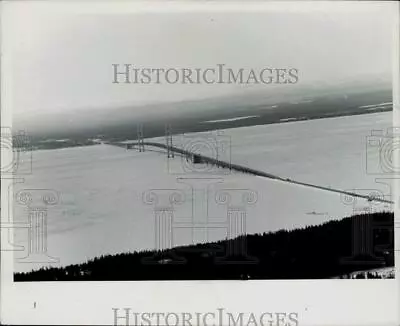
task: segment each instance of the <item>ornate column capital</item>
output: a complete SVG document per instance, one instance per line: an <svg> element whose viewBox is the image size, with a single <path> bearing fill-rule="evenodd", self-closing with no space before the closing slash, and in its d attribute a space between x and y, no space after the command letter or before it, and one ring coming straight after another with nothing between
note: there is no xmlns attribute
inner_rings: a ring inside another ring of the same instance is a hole
<svg viewBox="0 0 400 326"><path fill-rule="evenodd" d="M19 191L15 195L15 201L17 204L26 206L30 208L44 207L53 206L59 203L59 195L57 191L50 189L24 189Z"/></svg>
<svg viewBox="0 0 400 326"><path fill-rule="evenodd" d="M255 204L257 202L258 198L257 192L252 190L246 189L221 189L216 192L215 197L216 204L225 205L228 207L228 210L246 210L247 206Z"/></svg>
<svg viewBox="0 0 400 326"><path fill-rule="evenodd" d="M143 192L142 199L143 202L148 205L153 205L155 211L173 211L175 206L184 203L185 199L185 195L183 191L176 189L154 189Z"/></svg>

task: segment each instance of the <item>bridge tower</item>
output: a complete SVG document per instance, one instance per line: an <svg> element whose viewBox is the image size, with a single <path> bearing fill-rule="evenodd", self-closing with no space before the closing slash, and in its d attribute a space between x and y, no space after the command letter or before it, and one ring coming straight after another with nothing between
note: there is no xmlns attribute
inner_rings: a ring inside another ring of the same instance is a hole
<svg viewBox="0 0 400 326"><path fill-rule="evenodd" d="M174 153L172 150L173 143L172 142L172 129L170 124L166 124L165 127L166 146L167 152L167 158L174 158Z"/></svg>
<svg viewBox="0 0 400 326"><path fill-rule="evenodd" d="M145 151L144 144L143 130L143 126L142 124L138 124L137 127L137 138L138 148L139 152L143 152Z"/></svg>

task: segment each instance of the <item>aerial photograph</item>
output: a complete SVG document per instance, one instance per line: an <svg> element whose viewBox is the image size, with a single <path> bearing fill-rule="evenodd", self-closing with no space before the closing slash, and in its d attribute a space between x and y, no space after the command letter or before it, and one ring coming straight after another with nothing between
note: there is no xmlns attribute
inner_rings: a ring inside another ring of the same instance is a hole
<svg viewBox="0 0 400 326"><path fill-rule="evenodd" d="M323 14L312 12L214 12L101 14L62 12L50 15L42 11L28 11L11 20L19 39L9 41L12 57L12 130L2 126L2 136L13 145L12 160L6 164L15 177L9 191L9 220L13 227L1 231L3 236L12 233L8 245L14 252L14 282L67 281L125 281L325 279L394 278L394 220L393 175L400 173L394 157L399 150L400 129L393 125L391 15L383 6L359 11L334 10Z"/></svg>

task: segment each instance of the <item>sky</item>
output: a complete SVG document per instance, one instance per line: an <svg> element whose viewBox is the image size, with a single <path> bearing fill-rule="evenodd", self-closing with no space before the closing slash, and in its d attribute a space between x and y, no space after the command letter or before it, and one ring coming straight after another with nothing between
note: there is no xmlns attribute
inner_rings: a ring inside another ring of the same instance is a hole
<svg viewBox="0 0 400 326"><path fill-rule="evenodd" d="M391 3L367 2L355 3L342 1L339 5L303 4L292 4L251 6L214 7L208 2L208 7L200 6L186 10L173 6L167 10L139 10L135 7L116 3L88 7L74 3L43 3L8 2L3 11L2 32L2 49L3 61L7 66L3 67L8 90L7 99L15 117L36 118L38 113L53 113L84 109L90 110L111 109L119 106L216 97L245 92L250 88L269 91L268 85L249 86L231 85L161 85L113 84L112 63L129 63L139 67L163 68L170 67L206 68L221 63L233 68L261 69L265 67L295 67L299 72L299 85L321 81L333 84L346 79L355 79L366 74L390 78L392 62L393 20L395 7Z"/></svg>

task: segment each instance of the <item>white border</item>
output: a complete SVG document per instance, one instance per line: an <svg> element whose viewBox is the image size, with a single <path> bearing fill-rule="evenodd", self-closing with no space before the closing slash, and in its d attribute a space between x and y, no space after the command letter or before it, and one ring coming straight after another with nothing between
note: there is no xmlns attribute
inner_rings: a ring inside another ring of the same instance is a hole
<svg viewBox="0 0 400 326"><path fill-rule="evenodd" d="M399 268L396 269L396 280L329 280L307 281L254 281L136 282L66 282L12 283L13 256L11 252L2 252L1 261L1 276L0 311L1 323L10 324L113 324L113 307L121 308L128 307L137 312L213 312L222 307L232 313L237 312L299 312L299 325L315 326L330 325L399 325L400 317L398 312ZM306 2L298 3L288 2L208 2L204 3L170 2L161 4L156 2L69 2L35 2L17 1L10 6L23 6L25 10L56 10L102 14L143 11L150 12L221 11L259 12L263 10L281 11L342 10L345 6L356 10L364 10L363 4L348 2ZM395 121L400 123L399 66L399 5L395 2L380 2L377 6L392 6L396 22L394 35L396 47L393 58L394 64L394 96L393 101ZM2 47L1 78L1 97L2 103L1 122L3 126L11 125L11 115L12 103L9 94L10 76L6 49ZM1 207L4 214L7 190L10 180L1 181ZM396 185L396 219L399 220L399 185ZM11 2L3 3L1 9L2 21L6 16ZM2 29L2 37L18 37ZM396 234L396 250L400 249L398 232ZM399 252L396 251L396 261L399 261Z"/></svg>
<svg viewBox="0 0 400 326"><path fill-rule="evenodd" d="M392 75L393 83L393 125L396 127L400 127L400 8L399 3L397 3L393 10L395 15L393 30L393 77ZM397 281L396 284L396 297L397 307L400 306L400 302L399 298L400 292L400 268L399 264L400 260L400 234L399 230L400 222L400 182L394 182L395 207L394 211L395 215L395 224L397 227L395 230L395 276ZM400 325L400 309L397 308L397 318L396 325ZM400 164L400 157L397 157L397 162L394 164Z"/></svg>

